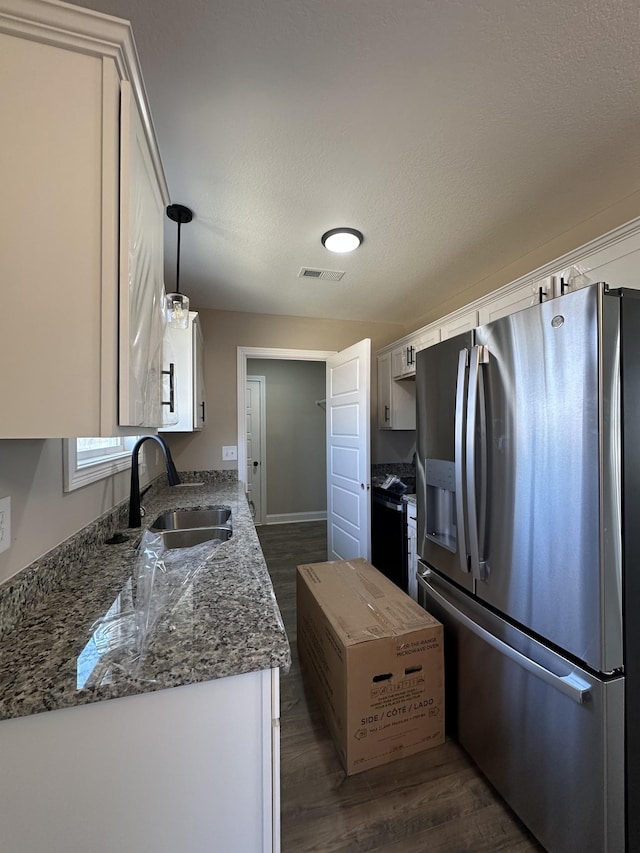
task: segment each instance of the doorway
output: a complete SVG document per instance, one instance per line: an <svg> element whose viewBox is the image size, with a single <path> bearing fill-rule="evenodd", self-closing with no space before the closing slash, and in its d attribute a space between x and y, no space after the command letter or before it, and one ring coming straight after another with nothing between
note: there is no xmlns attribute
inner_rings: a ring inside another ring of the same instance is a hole
<svg viewBox="0 0 640 853"><path fill-rule="evenodd" d="M238 477L248 485L248 469L247 434L247 377L249 373L247 364L249 360L317 362L325 363L334 352L328 351L304 350L257 347L237 347L237 356L238 450ZM256 523L266 523L268 519L266 488L268 473L265 469L267 465L262 465L263 496L264 500L261 513L262 519L258 522L256 506ZM263 428L263 452L264 450L264 432ZM280 519L274 518L271 522L276 522Z"/></svg>
<svg viewBox="0 0 640 853"><path fill-rule="evenodd" d="M247 359L247 493L252 492L255 523L275 524L326 520L326 421L324 404L326 376L325 361L252 359ZM263 426L255 410L258 404L255 384L251 377L264 377ZM252 437L258 439L262 431L264 439L262 454ZM261 484L264 499L257 493ZM255 405L251 405L251 397L256 397Z"/></svg>
<svg viewBox="0 0 640 853"><path fill-rule="evenodd" d="M349 559L361 556L370 557L370 395L371 339L365 339L339 352L243 347L237 347L237 413L238 435L238 477L246 486L247 474L246 412L247 380L247 362L249 358L306 361L324 361L326 374L326 416L327 523L328 559Z"/></svg>

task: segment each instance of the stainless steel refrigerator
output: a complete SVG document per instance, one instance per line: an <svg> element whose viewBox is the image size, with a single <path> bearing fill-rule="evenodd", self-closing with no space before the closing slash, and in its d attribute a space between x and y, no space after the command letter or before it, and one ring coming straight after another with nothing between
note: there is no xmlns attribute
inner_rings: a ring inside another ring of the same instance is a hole
<svg viewBox="0 0 640 853"><path fill-rule="evenodd" d="M550 851L609 853L640 850L640 679L636 672L640 662L640 293L597 284L527 309L420 352L417 357L417 487L420 602L444 623L448 727L538 840Z"/></svg>

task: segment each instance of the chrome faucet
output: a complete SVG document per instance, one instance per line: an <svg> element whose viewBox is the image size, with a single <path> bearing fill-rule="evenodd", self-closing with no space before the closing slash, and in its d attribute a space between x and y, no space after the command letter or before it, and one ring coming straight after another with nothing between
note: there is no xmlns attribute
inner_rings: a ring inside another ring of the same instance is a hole
<svg viewBox="0 0 640 853"><path fill-rule="evenodd" d="M154 440L160 445L164 456L169 486L175 486L181 482L173 461L170 450L165 441L160 435L145 435L137 441L132 451L130 500L129 505L129 528L136 528L141 526L141 516L138 455L140 446L147 440Z"/></svg>

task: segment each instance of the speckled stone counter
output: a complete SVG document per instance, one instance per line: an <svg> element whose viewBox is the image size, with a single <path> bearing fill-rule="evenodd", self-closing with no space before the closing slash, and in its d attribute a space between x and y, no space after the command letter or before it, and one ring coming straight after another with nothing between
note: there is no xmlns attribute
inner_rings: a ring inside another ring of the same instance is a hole
<svg viewBox="0 0 640 853"><path fill-rule="evenodd" d="M126 507L115 510L0 587L0 720L272 668L288 671L291 661L289 644L241 483L216 481L215 476L204 484L186 483L169 489L160 479L143 498L146 513L142 529L126 531ZM162 511L179 508L207 507L224 504L232 510L233 535L227 542L163 551L148 533L138 549L145 530ZM129 534L128 542L112 545L102 544L117 528Z"/></svg>

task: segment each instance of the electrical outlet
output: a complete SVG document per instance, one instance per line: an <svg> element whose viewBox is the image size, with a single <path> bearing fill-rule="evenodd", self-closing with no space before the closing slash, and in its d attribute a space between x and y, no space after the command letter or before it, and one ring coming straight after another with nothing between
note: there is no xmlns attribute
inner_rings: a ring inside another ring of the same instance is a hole
<svg viewBox="0 0 640 853"><path fill-rule="evenodd" d="M8 550L11 545L11 519L10 506L11 500L9 496L4 498L0 499L0 552Z"/></svg>
<svg viewBox="0 0 640 853"><path fill-rule="evenodd" d="M223 446L222 451L222 456L223 460L237 460L237 446Z"/></svg>

